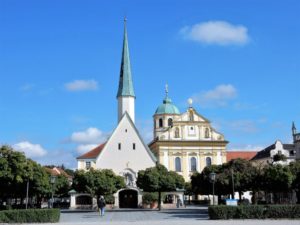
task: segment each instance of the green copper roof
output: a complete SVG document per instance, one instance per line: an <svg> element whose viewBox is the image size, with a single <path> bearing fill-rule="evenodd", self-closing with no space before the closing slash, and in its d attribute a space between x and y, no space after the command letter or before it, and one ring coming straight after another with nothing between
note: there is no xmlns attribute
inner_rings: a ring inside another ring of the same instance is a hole
<svg viewBox="0 0 300 225"><path fill-rule="evenodd" d="M163 104L162 104L157 108L155 113L156 115L159 114L180 114L180 112L177 107L173 104L171 99L168 96L168 88L166 85L166 96L164 100L163 99Z"/></svg>
<svg viewBox="0 0 300 225"><path fill-rule="evenodd" d="M118 90L117 97L124 96L130 96L135 97L132 79L130 62L129 51L127 35L126 22L126 18L124 21L124 35L123 44L122 57L120 73L119 87Z"/></svg>

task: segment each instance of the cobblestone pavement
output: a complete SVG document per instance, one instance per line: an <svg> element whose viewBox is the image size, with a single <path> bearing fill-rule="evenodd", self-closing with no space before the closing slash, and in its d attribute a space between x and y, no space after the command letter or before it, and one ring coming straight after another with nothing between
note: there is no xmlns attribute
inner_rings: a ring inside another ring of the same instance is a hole
<svg viewBox="0 0 300 225"><path fill-rule="evenodd" d="M208 220L207 207L191 207L189 208L182 209L164 210L160 211L154 210L125 210L127 209L119 210L115 210L106 212L104 217L100 217L97 212L84 212L78 213L69 212L61 213L61 218L60 222L65 223L65 222L69 223L92 222L107 222L122 221L126 222L149 221L163 221L186 220Z"/></svg>

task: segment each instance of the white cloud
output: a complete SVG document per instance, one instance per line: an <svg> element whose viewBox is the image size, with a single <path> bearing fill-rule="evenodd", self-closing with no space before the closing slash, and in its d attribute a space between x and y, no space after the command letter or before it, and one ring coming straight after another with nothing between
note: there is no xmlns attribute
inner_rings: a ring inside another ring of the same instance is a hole
<svg viewBox="0 0 300 225"><path fill-rule="evenodd" d="M41 145L37 144L33 144L27 141L25 141L13 145L13 148L18 151L23 152L24 152L27 157L32 158L37 158L45 156L47 153L47 152Z"/></svg>
<svg viewBox="0 0 300 225"><path fill-rule="evenodd" d="M233 99L237 97L237 91L235 87L233 85L229 84L221 84L216 87L212 90L209 90L195 95L191 98L195 101L193 102L200 104L200 106L205 107L222 107L227 106L228 102Z"/></svg>
<svg viewBox="0 0 300 225"><path fill-rule="evenodd" d="M43 157L35 160L42 165L56 165L58 166L64 164L64 165L66 168L77 169L77 163L76 158L77 154L72 150L61 149L50 151L49 151L47 155L47 157Z"/></svg>
<svg viewBox="0 0 300 225"><path fill-rule="evenodd" d="M83 144L98 144L102 142L106 139L106 135L100 130L96 129L98 128L91 127L87 129L88 130L78 132L74 132L71 136L71 138L70 138L72 142Z"/></svg>
<svg viewBox="0 0 300 225"><path fill-rule="evenodd" d="M66 90L71 91L88 91L93 90L91 91L98 90L98 82L94 80L75 80L73 81L65 84L65 86Z"/></svg>
<svg viewBox="0 0 300 225"><path fill-rule="evenodd" d="M98 146L97 144L85 144L87 145L82 144L84 145L80 145L77 147L77 151L79 154L83 154L89 151L90 151Z"/></svg>
<svg viewBox="0 0 300 225"><path fill-rule="evenodd" d="M245 26L239 25L234 25L229 23L225 21L207 21L209 22L204 22L182 28L180 32L184 38L194 41L206 44L227 45L244 45L249 41L248 30Z"/></svg>

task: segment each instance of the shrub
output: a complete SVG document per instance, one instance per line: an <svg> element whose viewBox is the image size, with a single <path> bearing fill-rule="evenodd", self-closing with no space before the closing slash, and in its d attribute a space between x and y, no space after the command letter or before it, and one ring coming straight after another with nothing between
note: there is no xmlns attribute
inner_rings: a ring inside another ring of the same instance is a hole
<svg viewBox="0 0 300 225"><path fill-rule="evenodd" d="M30 209L26 210L8 210L0 211L0 222L3 223L42 223L51 222L49 223L59 222L60 214L60 213L59 209Z"/></svg>
<svg viewBox="0 0 300 225"><path fill-rule="evenodd" d="M250 205L248 206L210 206L208 210L210 219L258 219L271 218L275 219L284 218L300 218L300 205L271 205L267 206L255 205Z"/></svg>
<svg viewBox="0 0 300 225"><path fill-rule="evenodd" d="M269 218L300 218L300 205L270 205L266 207L266 217Z"/></svg>
<svg viewBox="0 0 300 225"><path fill-rule="evenodd" d="M234 218L235 212L236 214L236 208L238 207L232 206L210 206L208 209L208 211L210 219L230 219Z"/></svg>
<svg viewBox="0 0 300 225"><path fill-rule="evenodd" d="M114 204L115 203L115 199L113 195L105 195L104 197L106 204Z"/></svg>
<svg viewBox="0 0 300 225"><path fill-rule="evenodd" d="M158 195L157 193L153 193L145 192L142 197L142 200L143 204L150 204L156 201L158 201Z"/></svg>

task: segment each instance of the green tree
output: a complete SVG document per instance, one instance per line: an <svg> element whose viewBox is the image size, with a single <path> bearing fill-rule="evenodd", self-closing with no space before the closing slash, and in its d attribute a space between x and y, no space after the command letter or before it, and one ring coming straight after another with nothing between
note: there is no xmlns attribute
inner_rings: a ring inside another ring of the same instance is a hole
<svg viewBox="0 0 300 225"><path fill-rule="evenodd" d="M159 164L154 167L148 168L146 170L142 170L138 172L137 185L140 188L144 191L149 192L158 192L158 205L160 211L161 209L161 193L163 192L174 191L177 189L182 189L184 186L184 178L175 172L171 171L170 172L162 165Z"/></svg>
<svg viewBox="0 0 300 225"><path fill-rule="evenodd" d="M234 185L234 191L236 191L239 193L239 197L241 200L241 196L244 191L252 190L251 189L253 185L253 181L256 176L256 170L254 166L252 165L250 161L243 159L237 158L239 159L234 159L224 164L223 165L223 172L227 178L231 186ZM233 194L235 193L230 192Z"/></svg>
<svg viewBox="0 0 300 225"><path fill-rule="evenodd" d="M23 153L15 151L9 146L1 146L0 149L0 197L4 200L8 198L19 198L23 199L26 195L26 190L27 182L29 182L29 197L37 197L38 201L43 197L48 194L50 189L48 176L44 168L31 159L27 159Z"/></svg>
<svg viewBox="0 0 300 225"><path fill-rule="evenodd" d="M82 170L79 170L75 171L73 181L73 188L78 192L84 193L85 192L91 194L91 196L98 196L103 195L108 196L114 194L118 190L125 187L126 186L124 181L124 177L118 176L111 170L107 169L100 170L90 169L90 170L86 172Z"/></svg>
<svg viewBox="0 0 300 225"><path fill-rule="evenodd" d="M300 160L298 160L295 162L290 163L289 168L290 166L290 170L293 175L292 189L296 192L297 198L297 203L300 204Z"/></svg>
<svg viewBox="0 0 300 225"><path fill-rule="evenodd" d="M263 179L264 177L264 182L263 186L265 191L270 192L274 194L274 198L276 204L277 203L279 199L277 197L277 193L283 192L287 192L291 190L294 177L289 167L278 164L274 165L270 165L264 168L264 172Z"/></svg>

